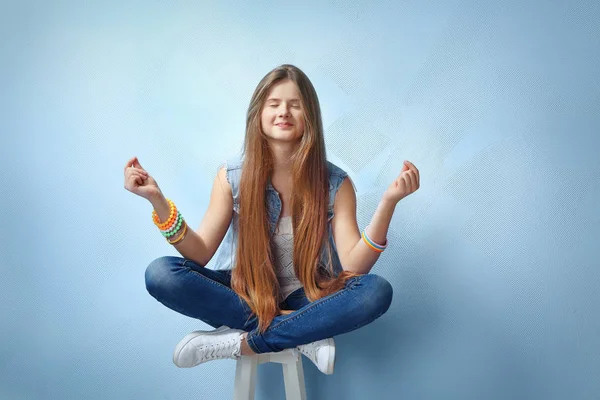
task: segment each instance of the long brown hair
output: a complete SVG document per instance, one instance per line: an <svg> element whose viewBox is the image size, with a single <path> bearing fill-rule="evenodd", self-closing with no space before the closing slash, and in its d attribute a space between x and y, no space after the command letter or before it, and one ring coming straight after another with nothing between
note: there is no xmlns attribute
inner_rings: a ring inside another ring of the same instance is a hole
<svg viewBox="0 0 600 400"><path fill-rule="evenodd" d="M284 64L274 69L264 76L253 93L247 113L245 138L242 151L243 159L239 193L238 243L235 263L232 273L232 289L245 300L259 321L258 329L262 334L278 314L289 314L293 310L280 310L278 302L280 291L275 269L266 203L266 190L269 177L273 171L273 157L261 127L261 113L266 99L272 87L283 80L291 79L298 87L304 112L304 132L295 151L291 157L293 190L291 197L292 225L294 234L293 247L293 262L296 275L304 287L306 295L311 302L333 293L343 288L347 279L361 274L343 271L336 277L333 271L327 228L327 213L329 201L329 182L320 106L316 92L308 77L298 68L292 65ZM320 254L324 247L328 252L328 266L319 266Z"/></svg>

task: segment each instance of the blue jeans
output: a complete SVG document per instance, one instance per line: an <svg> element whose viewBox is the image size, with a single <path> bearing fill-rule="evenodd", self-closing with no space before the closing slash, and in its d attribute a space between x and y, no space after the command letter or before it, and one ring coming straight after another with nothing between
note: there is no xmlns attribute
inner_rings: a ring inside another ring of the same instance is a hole
<svg viewBox="0 0 600 400"><path fill-rule="evenodd" d="M383 278L373 273L350 278L343 289L313 302L309 302L302 287L293 292L280 305L281 309L296 310L288 315L279 315L275 317L265 332L261 334L258 330L258 320L246 302L231 289L231 270L211 270L188 259L174 256L165 256L152 261L146 269L145 278L146 288L151 295L165 306L181 314L201 320L215 328L223 325L248 332L247 343L255 353L279 352L285 349L350 332L372 322L386 312L391 304L393 292L391 284Z"/></svg>

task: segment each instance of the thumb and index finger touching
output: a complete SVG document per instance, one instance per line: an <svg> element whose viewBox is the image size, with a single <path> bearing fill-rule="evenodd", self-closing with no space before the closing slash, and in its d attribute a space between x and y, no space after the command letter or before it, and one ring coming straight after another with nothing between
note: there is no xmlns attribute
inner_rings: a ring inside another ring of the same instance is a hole
<svg viewBox="0 0 600 400"><path fill-rule="evenodd" d="M129 167L133 167L138 168L143 170L143 168L139 162L138 158L135 156L128 160L124 168L125 170Z"/></svg>

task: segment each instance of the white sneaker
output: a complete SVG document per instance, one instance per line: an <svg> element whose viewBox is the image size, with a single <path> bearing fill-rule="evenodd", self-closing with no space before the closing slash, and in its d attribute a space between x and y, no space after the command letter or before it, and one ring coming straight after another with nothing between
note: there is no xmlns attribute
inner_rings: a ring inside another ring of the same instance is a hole
<svg viewBox="0 0 600 400"><path fill-rule="evenodd" d="M314 363L321 372L328 375L333 373L335 361L335 343L332 337L327 339L319 340L314 342L298 346L297 349Z"/></svg>
<svg viewBox="0 0 600 400"><path fill-rule="evenodd" d="M238 360L241 355L241 336L244 332L243 330L235 329L226 326L222 326L212 331L194 331L186 335L176 346L173 356L173 361L175 365L181 368L190 368L205 362L217 359L222 359L229 358Z"/></svg>

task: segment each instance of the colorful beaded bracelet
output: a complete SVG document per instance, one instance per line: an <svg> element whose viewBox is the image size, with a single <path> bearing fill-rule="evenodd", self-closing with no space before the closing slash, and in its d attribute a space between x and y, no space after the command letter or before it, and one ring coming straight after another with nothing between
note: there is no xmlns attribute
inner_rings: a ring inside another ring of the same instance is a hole
<svg viewBox="0 0 600 400"><path fill-rule="evenodd" d="M170 237L174 235L180 228L184 221L184 220L180 212L178 210L178 217L173 225L170 229L166 230L161 230L162 235L165 237Z"/></svg>
<svg viewBox="0 0 600 400"><path fill-rule="evenodd" d="M362 234L362 238L369 247L375 251L380 253L384 251L387 247L388 243L387 238L384 245L381 245L375 242L367 235L366 230L368 226L363 230Z"/></svg>
<svg viewBox="0 0 600 400"><path fill-rule="evenodd" d="M166 239L170 244L174 244L184 239L187 229L187 225L181 213L177 209L173 201L169 199L166 199L170 206L170 213L169 217L166 222L161 223L156 210L152 210L152 218L155 225L160 229L161 233ZM178 238L173 241L170 241L169 238L173 236L178 232L183 224L184 228L181 234Z"/></svg>
<svg viewBox="0 0 600 400"><path fill-rule="evenodd" d="M183 232L182 233L178 238L173 241L169 241L169 239L167 239L168 243L173 245L176 244L184 239L186 235L187 231L187 224L184 224Z"/></svg>
<svg viewBox="0 0 600 400"><path fill-rule="evenodd" d="M160 221L158 215L154 209L152 213L153 220L155 224L159 229L163 230L167 230L172 227L176 220L178 211L174 203L169 198L167 200L170 206L170 214L166 221L162 223Z"/></svg>
<svg viewBox="0 0 600 400"><path fill-rule="evenodd" d="M167 199L170 207L170 213L169 217L165 221L161 223L159 219L158 215L154 209L152 215L153 220L155 224L159 229L163 230L167 230L171 228L175 222L178 212L177 208L171 200Z"/></svg>

